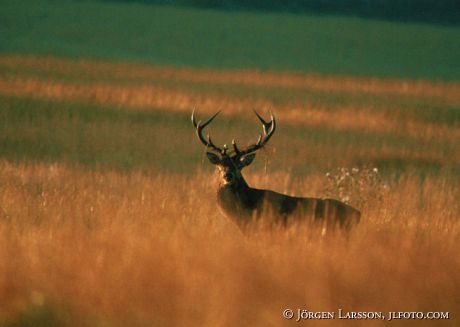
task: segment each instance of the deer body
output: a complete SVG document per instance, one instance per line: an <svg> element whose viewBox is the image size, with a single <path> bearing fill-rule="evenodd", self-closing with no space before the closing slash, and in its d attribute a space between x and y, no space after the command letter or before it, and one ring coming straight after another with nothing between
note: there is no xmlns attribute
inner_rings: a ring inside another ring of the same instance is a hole
<svg viewBox="0 0 460 327"><path fill-rule="evenodd" d="M220 173L220 183L217 195L218 205L225 215L234 221L243 230L252 222L261 218L266 219L272 223L286 226L293 222L306 222L324 229L333 229L337 227L348 229L360 221L360 212L351 206L334 199L327 199L296 197L290 196L273 191L253 188L248 185L241 174L241 170L252 163L255 157L255 152L264 146L274 132L276 124L272 114L270 122L266 122L256 113L263 125L264 137L260 136L256 143L242 150L237 147L236 142L232 140L233 150L229 150L225 144L223 149L214 145L209 135L205 138L202 134L202 129L206 126L216 117L217 113L204 123L196 122L192 112L192 121L197 131L198 137L205 146L214 151L208 151L206 155L211 163L217 166Z"/></svg>
<svg viewBox="0 0 460 327"><path fill-rule="evenodd" d="M334 199L327 199L296 197L283 194L274 191L252 188L246 184L237 187L226 185L221 185L218 190L217 197L219 206L223 213L229 218L235 221L241 229L245 229L250 223L263 217L269 218L271 223L286 226L291 223L296 222L306 222L329 229L333 229L337 227L348 229L359 222L360 216L360 212L346 204Z"/></svg>

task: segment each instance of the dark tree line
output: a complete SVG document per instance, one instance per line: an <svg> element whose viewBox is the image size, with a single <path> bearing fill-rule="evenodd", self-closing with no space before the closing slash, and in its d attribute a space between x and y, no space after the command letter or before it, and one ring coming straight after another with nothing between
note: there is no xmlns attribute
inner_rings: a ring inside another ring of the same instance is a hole
<svg viewBox="0 0 460 327"><path fill-rule="evenodd" d="M443 24L460 24L460 0L104 0L108 1L133 2L156 4L188 6L191 7L208 8L226 10L243 10L299 13L324 14L337 14L388 20L407 21L416 21Z"/></svg>

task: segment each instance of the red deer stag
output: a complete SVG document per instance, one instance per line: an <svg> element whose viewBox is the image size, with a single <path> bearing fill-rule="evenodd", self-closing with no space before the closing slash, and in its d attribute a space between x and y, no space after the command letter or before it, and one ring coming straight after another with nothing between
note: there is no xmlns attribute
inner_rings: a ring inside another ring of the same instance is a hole
<svg viewBox="0 0 460 327"><path fill-rule="evenodd" d="M273 114L271 114L271 120L267 123L256 111L255 113L263 125L263 132L255 143L244 148L239 148L234 139L230 150L226 144L222 147L218 147L213 143L209 134L205 137L202 130L212 122L219 112L215 114L205 122L200 121L196 122L193 111L191 118L199 140L210 150L206 152L207 157L212 164L216 165L220 173L220 184L218 192L218 202L219 206L226 216L235 221L241 229L245 230L249 223L262 217L271 219L276 224L285 225L297 221L306 221L321 228L323 233L329 229L333 229L337 226L347 230L360 221L360 212L351 206L334 199L304 198L285 195L270 190L258 189L250 187L241 174L241 170L252 163L258 150L264 147L275 132L276 124Z"/></svg>

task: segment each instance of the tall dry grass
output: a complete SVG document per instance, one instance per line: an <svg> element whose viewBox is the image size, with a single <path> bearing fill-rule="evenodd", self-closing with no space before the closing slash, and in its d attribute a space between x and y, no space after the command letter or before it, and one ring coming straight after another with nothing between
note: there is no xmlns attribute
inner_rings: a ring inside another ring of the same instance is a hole
<svg viewBox="0 0 460 327"><path fill-rule="evenodd" d="M0 158L0 326L276 326L297 324L282 317L283 309L318 311L378 311L387 316L389 311L449 312L450 320L372 320L371 324L459 326L460 262L457 246L460 237L457 140L460 134L458 115L459 84L330 77L275 73L184 70L138 65L0 55L1 145ZM196 104L201 118L219 109L240 119L222 117L212 125L213 140L229 142L232 138L254 140L257 133L244 110L274 108L279 124L278 136L245 174L250 185L300 196L334 196L350 202L364 212L361 225L349 235L323 238L310 234L307 226L295 226L286 230L266 230L256 227L244 237L235 226L218 212L215 200L215 178L189 161L191 154L204 150L190 139L193 133L188 114ZM322 326L367 325L369 321L336 320L299 322ZM328 176L315 173L339 165L357 165L359 170L332 170ZM373 166L363 170L363 164L376 164L385 174L373 174ZM264 160L275 167L273 172L261 173Z"/></svg>
<svg viewBox="0 0 460 327"><path fill-rule="evenodd" d="M449 320L350 321L337 319L298 322L312 326L377 326L396 325L457 326L460 322L460 291L458 242L460 238L458 186L449 182L449 176L427 178L422 183L417 176L408 173L393 181L383 181L389 191L368 192L361 225L347 237L336 236L325 239L309 235L304 226L283 230L255 230L245 237L216 210L214 178L199 170L187 177L173 174L165 175L80 168L63 164L14 163L3 160L0 164L0 324L8 326L258 326L296 325L295 320L285 320L282 315L284 309L319 311L376 311L388 316L389 311L449 312ZM289 174L279 173L275 177L247 172L251 184L302 195L320 195L328 178L316 174L296 181Z"/></svg>

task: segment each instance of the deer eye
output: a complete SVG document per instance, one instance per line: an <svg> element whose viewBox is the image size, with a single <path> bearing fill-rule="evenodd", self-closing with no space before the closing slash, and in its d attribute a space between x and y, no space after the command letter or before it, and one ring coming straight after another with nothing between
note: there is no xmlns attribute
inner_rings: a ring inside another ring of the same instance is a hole
<svg viewBox="0 0 460 327"><path fill-rule="evenodd" d="M224 176L225 181L229 183L234 182L235 178L235 174L232 172L225 172L223 178Z"/></svg>

